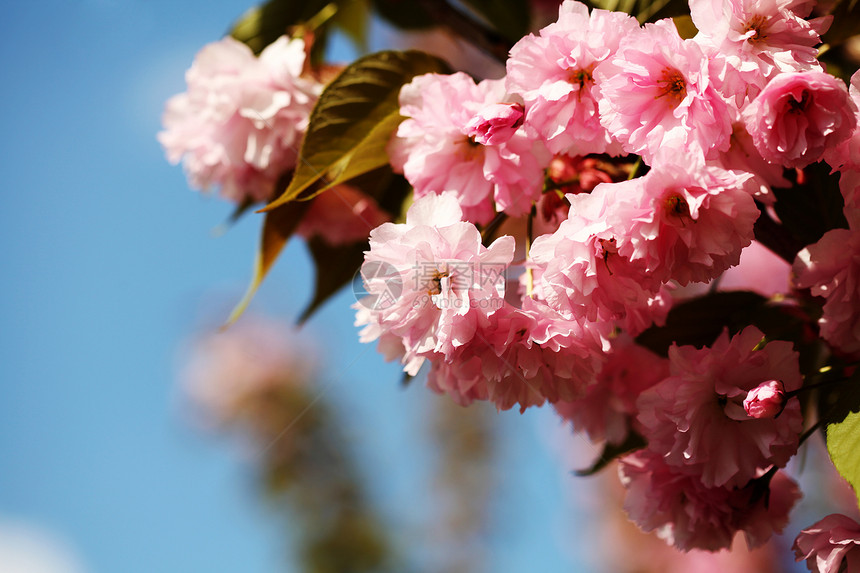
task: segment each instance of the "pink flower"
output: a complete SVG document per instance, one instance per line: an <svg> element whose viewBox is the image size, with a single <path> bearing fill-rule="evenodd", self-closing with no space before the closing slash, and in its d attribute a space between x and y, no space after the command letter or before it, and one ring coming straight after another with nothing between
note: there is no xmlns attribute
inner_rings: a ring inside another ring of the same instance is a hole
<svg viewBox="0 0 860 573"><path fill-rule="evenodd" d="M619 154L621 150L600 124L598 113L598 83L593 73L596 66L613 55L622 39L639 27L635 19L623 13L594 9L590 16L586 5L570 0L566 0L560 7L558 21L542 29L539 36L529 35L518 42L512 49L507 65L507 90L521 96L526 104L526 126L538 134L552 152L576 155L605 152Z"/></svg>
<svg viewBox="0 0 860 573"><path fill-rule="evenodd" d="M810 288L813 295L823 297L826 301L823 307L823 314L819 321L821 336L841 351L852 355L860 353L860 273L860 234L855 230L835 229L828 232L816 243L807 247L798 253L793 266L796 288Z"/></svg>
<svg viewBox="0 0 860 573"><path fill-rule="evenodd" d="M522 104L514 103L501 103L490 105L484 108L473 117L467 124L468 135L481 145L498 145L506 143L513 137L517 130L523 123L524 110Z"/></svg>
<svg viewBox="0 0 860 573"><path fill-rule="evenodd" d="M781 413L786 403L786 397L783 383L778 380L769 380L750 390L743 402L744 410L750 417L759 419L764 418L775 418Z"/></svg>
<svg viewBox="0 0 860 573"><path fill-rule="evenodd" d="M731 119L727 105L715 88L709 69L709 60L698 45L690 40L682 40L671 20L663 20L627 34L616 54L595 68L594 75L600 86L599 112L601 124L621 142L625 152L639 154L650 164L658 150L706 155L712 150L723 150L728 147L731 130Z"/></svg>
<svg viewBox="0 0 860 573"><path fill-rule="evenodd" d="M476 127L470 123L477 115L507 101L503 80L485 80L476 85L468 75L459 72L452 75L426 74L415 78L400 90L401 114L406 117L388 145L388 153L394 170L402 173L413 186L417 197L449 191L455 192L467 220L479 223L487 223L498 210L515 216L527 213L533 201L539 198L543 184L543 169L551 159L542 144L527 137L520 129L504 142L506 136L489 138L487 146L480 143L473 137Z"/></svg>
<svg viewBox="0 0 860 573"><path fill-rule="evenodd" d="M186 76L188 91L168 100L163 120L165 130L157 135L172 163L183 162L192 186L204 189L220 185L222 196L238 203L248 200L265 201L271 198L278 178L295 166L299 146L312 109L323 87L317 82L301 77L305 58L305 47L302 40L292 40L282 37L267 47L257 59L247 46L228 36L201 49Z"/></svg>
<svg viewBox="0 0 860 573"><path fill-rule="evenodd" d="M644 264L646 271L662 282L673 279L684 285L692 281L705 282L718 276L728 268L737 264L742 250L752 242L754 224L760 213L752 197L744 188L751 175L704 165L694 157L679 157L670 162L662 161L643 177L615 184L600 185L591 193L592 197L605 196L604 202L613 207L606 213L616 238L618 253L636 263Z"/></svg>
<svg viewBox="0 0 860 573"><path fill-rule="evenodd" d="M391 217L379 208L375 200L350 185L339 185L315 197L296 230L296 234L309 239L316 236L320 237L330 245L335 246L366 240L371 230L388 221Z"/></svg>
<svg viewBox="0 0 860 573"><path fill-rule="evenodd" d="M489 322L477 331L471 341L449 357L433 356L427 383L433 390L450 394L459 404L466 405L475 400L490 400L501 410L507 410L518 404L522 413L529 406L539 406L548 401L571 400L583 394L585 387L591 384L602 360L602 336L597 327L577 320L566 320L545 307L527 299L522 310L506 305L491 316Z"/></svg>
<svg viewBox="0 0 860 573"><path fill-rule="evenodd" d="M590 439L596 442L605 441L615 444L621 444L627 438L632 420L637 412L636 400L643 391L653 386L669 375L668 361L636 343L626 334L611 340L612 346L607 355L605 363L597 375L595 383L588 386L584 396L571 401L561 401L555 404L556 411L564 418L572 422L574 429L586 432Z"/></svg>
<svg viewBox="0 0 860 573"><path fill-rule="evenodd" d="M608 194L598 192L608 186L600 185L591 194L567 195L571 207L568 219L562 222L555 233L538 237L531 246L529 256L536 273L535 294L556 311L568 317L579 317L591 321L616 321L632 335L636 335L654 322L661 323L668 311L668 297L659 279L650 275L641 261L632 261L620 254L617 245L618 237L608 223L609 211L616 209Z"/></svg>
<svg viewBox="0 0 860 573"><path fill-rule="evenodd" d="M831 514L799 533L795 541L793 547L798 562L805 559L808 569L814 573L835 573L860 571L860 525L852 519L842 514Z"/></svg>
<svg viewBox="0 0 860 573"><path fill-rule="evenodd" d="M829 25L829 18L806 21L811 7L810 3L796 0L690 0L690 6L692 19L700 33L695 39L709 53L720 59L724 66L722 93L728 98L734 97L736 105L742 106L745 101L753 100L770 79L783 72L803 72L813 70L823 71L817 59L817 46L820 42L820 36Z"/></svg>
<svg viewBox="0 0 860 573"><path fill-rule="evenodd" d="M448 356L471 340L477 330L504 302L505 271L514 254L514 239L509 236L499 238L488 247L482 246L481 235L473 224L462 221L462 212L453 192L440 195L429 195L419 199L409 208L405 224L386 223L370 232L370 249L365 255L361 273L369 296L357 303L356 325L364 325L361 335L362 343L379 339L392 357L399 353L390 349L396 338L400 338L402 358L410 374L415 374L425 355L436 352Z"/></svg>
<svg viewBox="0 0 860 573"><path fill-rule="evenodd" d="M760 546L775 532L780 532L787 525L789 511L800 496L797 485L780 471L768 483L765 477L740 488L706 486L696 478L665 462L659 455L645 449L620 459L619 472L622 482L627 490L624 507L631 519L645 531L657 530L657 535L682 551L697 549L716 551L730 547L736 532L743 531L749 548Z"/></svg>
<svg viewBox="0 0 860 573"><path fill-rule="evenodd" d="M753 139L755 146L764 158L772 163L792 167L803 167L822 159L826 150L835 146L850 137L856 126L857 107L851 99L843 82L823 72L781 73L770 81L752 103L743 110L742 115L746 127Z"/></svg>
<svg viewBox="0 0 860 573"><path fill-rule="evenodd" d="M637 402L639 413L637 418L650 449L678 471L696 475L706 487L741 487L773 466L782 467L796 451L802 424L799 401L789 400L780 416L773 419L754 419L746 413L743 403L749 392L765 381L781 380L787 392L799 389L802 383L797 355L788 341L772 341L759 349L763 333L751 325L730 339L726 330L711 347L699 349L692 346L671 346L669 353L671 376L641 394Z"/></svg>

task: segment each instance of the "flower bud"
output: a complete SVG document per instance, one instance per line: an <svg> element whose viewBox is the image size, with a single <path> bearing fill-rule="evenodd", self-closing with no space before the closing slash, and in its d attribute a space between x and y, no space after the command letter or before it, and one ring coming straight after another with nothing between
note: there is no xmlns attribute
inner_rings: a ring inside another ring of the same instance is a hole
<svg viewBox="0 0 860 573"><path fill-rule="evenodd" d="M784 386L782 382L778 380L769 380L762 383L755 388L749 391L743 403L744 409L749 416L756 419L769 418L774 418L780 414L785 407L786 399Z"/></svg>
<svg viewBox="0 0 860 573"><path fill-rule="evenodd" d="M509 141L519 127L523 124L524 108L522 104L514 103L500 103L486 106L470 120L466 127L469 135L478 143L485 145L500 145Z"/></svg>

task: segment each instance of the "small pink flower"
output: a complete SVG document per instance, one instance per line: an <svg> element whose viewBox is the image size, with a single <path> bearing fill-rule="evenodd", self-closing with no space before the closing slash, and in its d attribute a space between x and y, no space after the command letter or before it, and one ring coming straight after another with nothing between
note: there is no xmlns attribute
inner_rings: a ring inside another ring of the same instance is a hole
<svg viewBox="0 0 860 573"><path fill-rule="evenodd" d="M526 106L526 127L536 133L553 153L576 155L605 152L617 155L621 152L619 144L612 140L600 123L598 112L598 83L593 73L596 66L613 55L622 39L640 26L635 19L624 13L596 9L590 13L583 3L567 0L560 6L558 21L542 29L538 36L530 35L523 38L512 49L507 64L507 90L522 96Z"/></svg>
<svg viewBox="0 0 860 573"><path fill-rule="evenodd" d="M610 195L597 191L607 186L599 185L592 194L567 195L571 207L568 217L553 234L539 236L530 247L529 256L538 277L535 282L535 294L552 308L565 316L583 318L589 321L617 321L629 334L636 335L655 322L661 323L668 311L668 297L661 281L648 272L643 261L632 261L619 252L616 235L608 222L608 212L615 208Z"/></svg>
<svg viewBox="0 0 860 573"><path fill-rule="evenodd" d="M824 71L817 59L817 46L820 42L820 35L828 28L830 17L806 21L811 6L809 2L793 0L690 0L691 17L700 33L694 39L724 67L721 72L722 92L726 98L733 98L739 107L756 96L770 79L783 72Z"/></svg>
<svg viewBox="0 0 860 573"><path fill-rule="evenodd" d="M769 380L750 390L743 402L744 409L750 417L759 419L766 418L775 418L781 413L786 403L786 399L784 386L782 382L778 380Z"/></svg>
<svg viewBox="0 0 860 573"><path fill-rule="evenodd" d="M816 243L807 247L799 252L793 266L796 288L810 288L813 295L823 297L826 301L823 307L823 315L819 320L820 332L822 337L844 353L852 354L860 354L860 274L860 234L855 230L835 229L828 232Z"/></svg>
<svg viewBox="0 0 860 573"><path fill-rule="evenodd" d="M662 282L673 279L684 285L690 282L705 282L718 276L729 267L738 264L742 249L751 243L754 233L754 224L760 213L745 185L751 174L724 170L713 166L706 166L694 156L680 156L669 161L660 161L643 177L619 183L599 185L592 193L592 197L608 195L604 201L612 207L605 212L617 240L618 253L634 262L645 264L646 271Z"/></svg>
<svg viewBox="0 0 860 573"><path fill-rule="evenodd" d="M726 104L716 89L709 68L709 60L698 45L690 40L682 40L671 20L662 20L628 34L614 56L604 61L594 69L594 75L600 86L599 110L601 123L611 135L620 141L625 152L640 154L649 164L659 150L675 153L695 153L704 157L714 150L724 150L728 147L731 130L731 118Z"/></svg>
<svg viewBox="0 0 860 573"><path fill-rule="evenodd" d="M639 413L637 418L650 449L679 471L697 475L706 487L741 487L773 466L783 467L797 450L802 420L798 399L789 400L780 416L774 419L756 419L747 415L743 403L750 391L765 381L777 379L782 381L787 392L797 390L802 384L798 363L798 355L787 341L772 341L756 350L764 335L751 325L730 339L726 330L711 347L671 346L669 353L671 376L641 394L637 402Z"/></svg>
<svg viewBox="0 0 860 573"><path fill-rule="evenodd" d="M795 541L793 547L798 562L805 559L808 569L814 573L835 573L860 571L860 525L852 519L842 514L831 514L799 533Z"/></svg>
<svg viewBox="0 0 860 573"><path fill-rule="evenodd" d="M473 224L462 221L462 212L453 192L440 195L429 195L419 199L411 206L404 224L385 223L370 232L370 250L366 252L361 272L369 297L357 303L356 325L362 325L361 342L379 340L391 356L400 356L410 374L415 374L425 355L436 352L448 356L472 339L478 328L504 304L505 271L514 255L514 240L511 236L500 237L488 247L483 246L480 233ZM401 340L400 353L391 349L396 337Z"/></svg>
<svg viewBox="0 0 860 573"><path fill-rule="evenodd" d="M770 81L752 103L743 110L742 115L745 125L762 157L774 164L800 168L821 160L828 149L836 146L850 137L856 126L857 107L852 100L844 83L831 75L818 71L780 74Z"/></svg>
<svg viewBox="0 0 860 573"><path fill-rule="evenodd" d="M302 40L283 37L266 47L258 59L246 45L228 37L202 48L186 75L187 92L174 96L167 103L163 119L165 129L157 135L171 163L182 161L192 186L204 189L220 185L222 196L236 202L270 200L279 177L294 167L298 156L298 149L312 109L322 89L321 84L301 76L305 58L305 46Z"/></svg>
<svg viewBox="0 0 860 573"><path fill-rule="evenodd" d="M713 551L729 548L736 533L742 530L751 549L766 542L774 532L780 533L787 524L789 511L800 496L798 486L782 472L777 472L768 484L758 480L739 488L710 486L666 463L662 456L646 449L620 458L619 471L622 483L627 490L624 507L631 519L644 531L657 530L658 536L682 551L701 549Z"/></svg>
<svg viewBox="0 0 860 573"><path fill-rule="evenodd" d="M501 103L489 105L476 114L467 124L467 134L477 142L483 145L500 145L506 143L513 137L517 130L523 123L524 110L522 104L514 103Z"/></svg>
<svg viewBox="0 0 860 573"><path fill-rule="evenodd" d="M399 97L401 114L406 117L389 143L387 151L394 170L402 173L414 188L416 197L451 191L455 192L467 220L477 223L488 223L498 210L517 216L528 213L533 201L539 198L543 184L543 170L551 158L541 143L526 136L524 130L515 130L505 141L506 136L490 137L489 144L481 144L473 135L475 127L470 125L474 118L490 107L507 101L503 80L485 80L477 84L465 73L459 72L451 75L427 74L416 77L402 88Z"/></svg>

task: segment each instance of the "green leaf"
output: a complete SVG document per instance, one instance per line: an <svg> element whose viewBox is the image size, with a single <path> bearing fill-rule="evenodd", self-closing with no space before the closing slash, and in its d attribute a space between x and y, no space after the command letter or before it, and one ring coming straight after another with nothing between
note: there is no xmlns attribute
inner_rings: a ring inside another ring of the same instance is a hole
<svg viewBox="0 0 860 573"><path fill-rule="evenodd" d="M333 186L387 165L389 161L385 149L392 134L401 121L398 99L400 88L415 76L432 72L445 72L449 68L441 59L419 51L385 51L363 57L348 67L324 90L311 115L308 130L302 143L299 162L292 180L284 193L263 210L268 211L297 198L307 199Z"/></svg>
<svg viewBox="0 0 860 573"><path fill-rule="evenodd" d="M303 311L299 319L300 324L304 323L325 301L344 286L351 283L364 261L364 252L369 249L367 241L363 241L346 245L332 246L319 237L313 237L307 242L315 265L316 273L314 296L307 308Z"/></svg>
<svg viewBox="0 0 860 573"><path fill-rule="evenodd" d="M225 328L234 323L244 312L290 237L293 233L310 204L309 202L294 202L269 212L265 216L259 250L255 259L254 268L251 282L243 298L231 313L224 327Z"/></svg>
<svg viewBox="0 0 860 573"><path fill-rule="evenodd" d="M604 468L615 459L633 451L646 447L647 443L643 437L632 430L622 444L614 444L608 443L604 446L604 450L594 463L588 468L581 470L575 470L574 474L581 477L589 476L593 475Z"/></svg>
<svg viewBox="0 0 860 573"><path fill-rule="evenodd" d="M463 0L463 3L473 9L487 20L501 35L514 42L526 35L530 29L530 6L528 0Z"/></svg>
<svg viewBox="0 0 860 573"><path fill-rule="evenodd" d="M838 471L852 486L856 494L860 489L860 412L851 412L839 423L830 424L827 428L827 448L834 465Z"/></svg>
<svg viewBox="0 0 860 573"><path fill-rule="evenodd" d="M259 54L267 46L289 31L290 27L309 21L329 4L331 0L271 0L247 11L234 25L230 32L231 36L249 46L255 54Z"/></svg>

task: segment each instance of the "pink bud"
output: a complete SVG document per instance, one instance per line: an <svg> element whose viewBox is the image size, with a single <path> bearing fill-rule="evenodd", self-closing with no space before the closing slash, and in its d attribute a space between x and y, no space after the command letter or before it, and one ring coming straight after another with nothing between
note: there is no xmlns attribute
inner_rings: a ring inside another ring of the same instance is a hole
<svg viewBox="0 0 860 573"><path fill-rule="evenodd" d="M778 380L769 380L762 383L755 388L749 391L747 396L743 403L745 411L750 417L758 419L765 418L774 418L780 414L785 406L786 400L784 386L782 382Z"/></svg>
<svg viewBox="0 0 860 573"><path fill-rule="evenodd" d="M486 106L468 122L466 126L468 135L478 143L485 145L500 145L509 141L523 122L524 110L522 104L514 103L500 103Z"/></svg>

